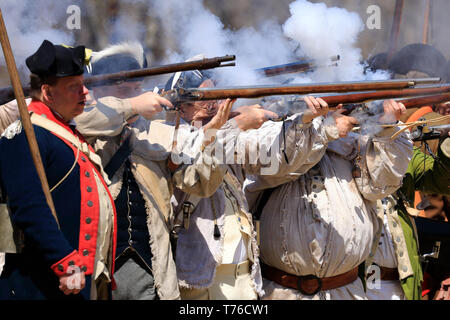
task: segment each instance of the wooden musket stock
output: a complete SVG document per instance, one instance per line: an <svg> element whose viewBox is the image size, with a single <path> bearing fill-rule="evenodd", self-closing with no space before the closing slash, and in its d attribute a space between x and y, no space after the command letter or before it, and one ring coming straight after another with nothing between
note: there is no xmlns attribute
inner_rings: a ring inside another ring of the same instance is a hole
<svg viewBox="0 0 450 320"><path fill-rule="evenodd" d="M405 79L397 80L375 81L346 82L336 83L322 83L295 85L273 86L238 87L218 88L210 88L188 89L180 88L165 93L168 99L174 104L191 101L201 101L245 98L257 98L276 95L298 95L322 93L357 92L365 91L405 89L421 84L427 84L439 82L441 78L426 78L424 79Z"/></svg>

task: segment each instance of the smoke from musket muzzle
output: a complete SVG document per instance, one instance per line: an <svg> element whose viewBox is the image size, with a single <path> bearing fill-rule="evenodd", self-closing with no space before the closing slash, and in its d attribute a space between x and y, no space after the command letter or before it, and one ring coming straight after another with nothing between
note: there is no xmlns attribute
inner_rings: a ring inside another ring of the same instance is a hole
<svg viewBox="0 0 450 320"><path fill-rule="evenodd" d="M314 59L319 64L327 64L331 56L339 55L340 59L337 67L331 68L320 68L308 76L313 82L328 81L326 82L345 81L378 80L388 79L389 75L385 72L370 72L364 73L364 65L361 64L362 58L362 53L360 48L356 47L357 40L359 35L364 30L364 25L360 16L354 12L350 12L344 8L332 7L328 7L323 3L312 3L306 0L298 0L290 4L291 17L284 23L283 28L284 34L288 37L298 42L305 55ZM303 77L297 77L294 81L304 81Z"/></svg>

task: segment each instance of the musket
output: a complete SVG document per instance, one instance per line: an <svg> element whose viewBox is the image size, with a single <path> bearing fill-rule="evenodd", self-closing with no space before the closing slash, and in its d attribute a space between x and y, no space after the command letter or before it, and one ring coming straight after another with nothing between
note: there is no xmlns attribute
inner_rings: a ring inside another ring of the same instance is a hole
<svg viewBox="0 0 450 320"><path fill-rule="evenodd" d="M393 99L413 96L414 98L397 100L397 102L403 103L406 109L416 108L424 106L437 104L450 101L450 84L437 87L422 88L412 89L372 92L357 94L345 94L319 97L328 103L331 110L335 109L339 104L343 104L344 114L347 115L357 108L361 106L361 104L371 101L386 99ZM312 116L311 110L307 110L303 113L307 116Z"/></svg>
<svg viewBox="0 0 450 320"><path fill-rule="evenodd" d="M414 141L425 141L444 138L449 136L450 128L450 124L445 124L447 125L433 126L418 126L411 134L413 142Z"/></svg>
<svg viewBox="0 0 450 320"><path fill-rule="evenodd" d="M116 73L86 77L83 81L87 87L102 85L115 84L119 82L135 79L141 79L145 77L167 74L183 71L196 70L203 70L223 67L234 66L235 63L229 61L234 61L236 57L233 55L228 55L220 57L209 58L187 62L156 66L143 69L128 71L124 71ZM14 90L10 87L5 88L0 88L0 105L8 102L14 99ZM23 88L24 95L27 96L30 94L30 87L28 86ZM225 62L229 62L231 63L223 64Z"/></svg>
<svg viewBox="0 0 450 320"><path fill-rule="evenodd" d="M185 62L152 67L148 68L130 71L124 71L112 74L99 75L88 77L83 81L87 87L97 85L113 84L119 81L125 81L133 79L164 74L168 74L182 71L197 70L204 70L222 67L235 66L235 62L224 64L221 63L233 61L237 58L233 55L227 55L225 56L212 58L208 58L192 61Z"/></svg>
<svg viewBox="0 0 450 320"><path fill-rule="evenodd" d="M436 83L440 82L440 78L426 78L422 79L404 79L377 81L344 82L336 83L318 83L294 85L272 86L236 87L216 88L189 88L191 89L179 88L161 93L175 105L185 102L194 101L201 101L245 98L259 98L267 96L280 95L298 95L322 93L356 92L378 90L389 90L410 88L419 85Z"/></svg>
<svg viewBox="0 0 450 320"><path fill-rule="evenodd" d="M413 108L426 106L439 104L443 103L448 102L450 101L450 93L442 93L442 94L430 96L420 97L408 99L400 100L397 101L403 103L407 109L409 108Z"/></svg>
<svg viewBox="0 0 450 320"><path fill-rule="evenodd" d="M280 75L284 74L295 73L303 73L313 71L318 67L313 60L307 59L302 59L302 60L286 64L278 65L267 67L256 69L256 71L263 74L267 77L271 77ZM331 64L328 66L338 66L337 61L341 60L338 54L337 56L331 57L330 60Z"/></svg>
<svg viewBox="0 0 450 320"><path fill-rule="evenodd" d="M335 95L329 96L322 96L321 98L328 103L329 107L335 107L340 104L351 104L364 103L377 100L399 98L403 97L424 96L448 93L450 92L450 84L449 84L432 87L418 88L411 89L389 90L378 91L348 94Z"/></svg>

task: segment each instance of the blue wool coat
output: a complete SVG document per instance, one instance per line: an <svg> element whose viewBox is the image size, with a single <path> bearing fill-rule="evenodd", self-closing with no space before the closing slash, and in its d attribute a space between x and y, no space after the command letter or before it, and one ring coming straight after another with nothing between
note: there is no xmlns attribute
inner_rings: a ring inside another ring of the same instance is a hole
<svg viewBox="0 0 450 320"><path fill-rule="evenodd" d="M3 137L0 141L0 182L3 192L7 194L8 202L12 215L13 223L23 231L25 236L25 246L23 252L19 254L7 254L5 267L0 279L0 299L89 299L90 295L91 279L92 270L86 274L86 285L79 295L72 295L66 296L59 289L58 267L62 271L67 265L68 257L71 261L84 262L92 269L86 259L90 256L94 256L95 252L88 252L85 256L78 253L80 242L92 237L86 233L86 227L94 222L80 220L81 213L82 188L85 171L80 173L80 167L78 163L69 175L52 193L53 198L60 225L60 231L48 206L35 168L33 163L24 130L11 139ZM58 183L66 174L74 164L75 158L74 151L61 139L45 129L34 125L36 137L50 188ZM98 220L98 216L92 215L92 221Z"/></svg>

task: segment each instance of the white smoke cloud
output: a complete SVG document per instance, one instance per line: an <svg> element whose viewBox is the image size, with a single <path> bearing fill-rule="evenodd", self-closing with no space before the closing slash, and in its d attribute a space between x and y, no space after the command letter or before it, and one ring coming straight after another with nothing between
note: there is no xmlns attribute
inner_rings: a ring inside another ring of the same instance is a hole
<svg viewBox="0 0 450 320"><path fill-rule="evenodd" d="M284 35L298 42L305 55L314 59L320 65L325 65L329 64L330 57L338 55L341 57L337 67L319 68L309 77L314 81L358 81L368 79L374 80L377 79L387 78L387 74L380 73L364 75L364 66L360 63L362 59L361 49L356 47L358 36L364 29L364 23L358 14L342 8L332 7L328 8L324 3L312 3L306 0L298 0L290 4L291 17L283 24Z"/></svg>
<svg viewBox="0 0 450 320"><path fill-rule="evenodd" d="M9 38L17 66L21 74L22 78L26 82L25 75L29 74L25 64L25 59L39 48L42 42L46 39L56 44L62 44L72 45L74 41L73 34L67 29L61 28L61 24L65 27L66 12L67 8L73 1L65 0L54 1L48 0L1 0L1 8ZM2 50L0 53L0 66L6 66Z"/></svg>
<svg viewBox="0 0 450 320"><path fill-rule="evenodd" d="M174 37L178 48L178 52L169 52L170 62L176 62L203 53L208 57L221 56L228 54L236 55L236 67L220 69L217 73L221 84L230 85L250 85L266 83L273 83L273 81L261 76L255 69L276 64L281 64L293 59L293 45L287 38L283 36L281 26L273 21L267 21L257 29L253 28L245 28L238 30L231 30L226 28L218 17L204 7L201 0L184 1L168 0L161 3L155 4L149 12L153 15L157 15L163 23L162 27L167 36Z"/></svg>
<svg viewBox="0 0 450 320"><path fill-rule="evenodd" d="M239 30L231 30L226 28L218 17L205 8L201 0L182 1L174 0L167 0L162 3L153 1L153 7L149 12L162 20L164 32L170 37L174 37L178 51L168 53L172 63L202 53L209 57L233 54L237 56L236 67L221 69L217 72L221 85L246 85L269 84L284 82L298 83L373 80L386 79L388 75L381 72L364 74L364 67L361 63L363 53L356 46L358 36L365 26L359 15L342 8L333 7L329 8L324 3L312 3L306 0L298 0L290 4L291 17L281 26L274 20L270 20L254 28L243 28ZM299 73L273 78L267 78L256 72L255 69L297 61L301 57L312 58L319 67L315 72L306 74ZM338 55L342 57L337 68L330 66L330 57Z"/></svg>

